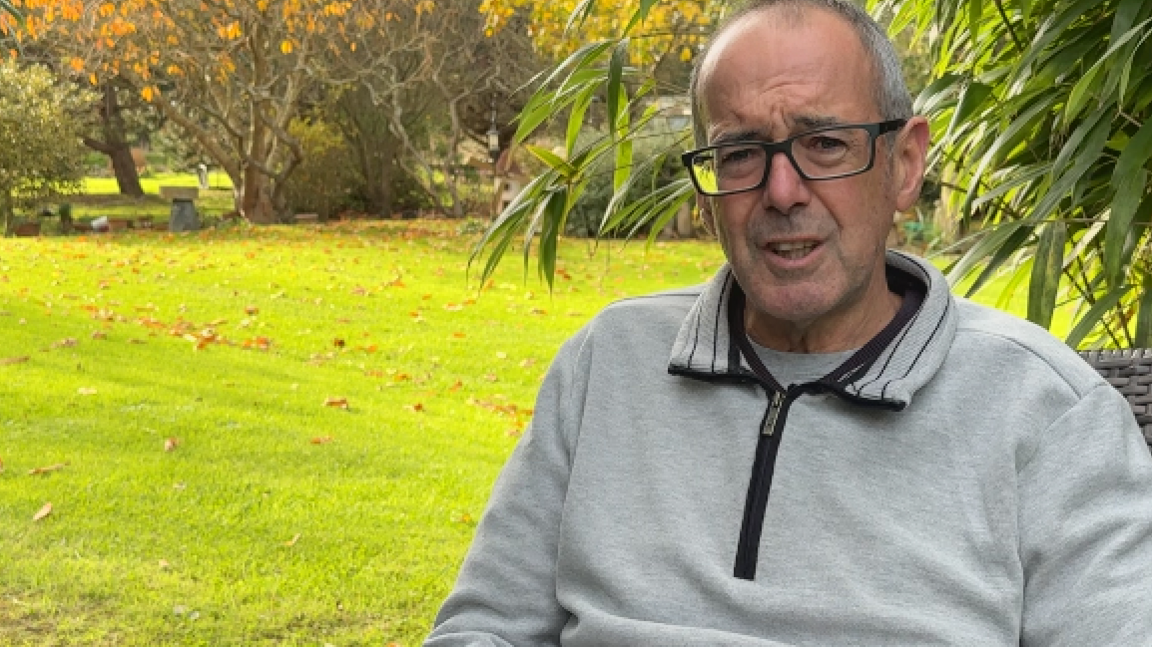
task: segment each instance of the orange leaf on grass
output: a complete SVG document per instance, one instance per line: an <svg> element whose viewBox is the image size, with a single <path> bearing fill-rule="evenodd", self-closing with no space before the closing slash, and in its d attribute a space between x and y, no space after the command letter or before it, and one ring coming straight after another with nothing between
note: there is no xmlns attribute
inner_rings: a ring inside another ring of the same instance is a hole
<svg viewBox="0 0 1152 647"><path fill-rule="evenodd" d="M51 514L53 508L51 502L48 502L33 516L32 521L37 522L43 519Z"/></svg>
<svg viewBox="0 0 1152 647"><path fill-rule="evenodd" d="M164 452L170 452L176 449L180 443L178 439L174 437L170 437L165 440L164 445Z"/></svg>
<svg viewBox="0 0 1152 647"><path fill-rule="evenodd" d="M453 338L461 339L466 337L466 334L463 332L453 332L452 335Z"/></svg>
<svg viewBox="0 0 1152 647"><path fill-rule="evenodd" d="M331 436L326 436L322 437L315 437L310 440L310 443L316 445L328 444L335 439Z"/></svg>
<svg viewBox="0 0 1152 647"><path fill-rule="evenodd" d="M91 335L92 340L107 340L107 333L103 331L99 331L94 331Z"/></svg>
<svg viewBox="0 0 1152 647"><path fill-rule="evenodd" d="M449 392L454 392L459 390L463 386L462 381L458 380L449 388Z"/></svg>
<svg viewBox="0 0 1152 647"><path fill-rule="evenodd" d="M301 536L301 533L296 533L290 540L286 541L283 545L287 547L291 547L295 545Z"/></svg>
<svg viewBox="0 0 1152 647"><path fill-rule="evenodd" d="M245 313L250 316L258 315L259 309L255 306L249 305L245 307Z"/></svg>
<svg viewBox="0 0 1152 647"><path fill-rule="evenodd" d="M67 463L60 463L58 464L36 468L29 471L28 475L36 475L48 473L60 470L67 466Z"/></svg>
<svg viewBox="0 0 1152 647"><path fill-rule="evenodd" d="M324 402L324 406L337 408L348 409L349 405L347 398L343 397L328 397Z"/></svg>
<svg viewBox="0 0 1152 647"><path fill-rule="evenodd" d="M0 359L0 366L7 365L11 365L23 363L29 361L30 357L28 356L18 356L20 357L15 357Z"/></svg>
<svg viewBox="0 0 1152 647"><path fill-rule="evenodd" d="M72 338L66 338L51 345L55 348L74 347L78 344L76 339Z"/></svg>
<svg viewBox="0 0 1152 647"><path fill-rule="evenodd" d="M4 464L2 458L0 458L0 473L2 473L5 471Z"/></svg>
<svg viewBox="0 0 1152 647"><path fill-rule="evenodd" d="M341 338L333 338L333 345L338 348L344 348L346 344L345 340Z"/></svg>
<svg viewBox="0 0 1152 647"><path fill-rule="evenodd" d="M417 403L413 405L405 405L404 409L416 412L424 412L425 410L423 403Z"/></svg>

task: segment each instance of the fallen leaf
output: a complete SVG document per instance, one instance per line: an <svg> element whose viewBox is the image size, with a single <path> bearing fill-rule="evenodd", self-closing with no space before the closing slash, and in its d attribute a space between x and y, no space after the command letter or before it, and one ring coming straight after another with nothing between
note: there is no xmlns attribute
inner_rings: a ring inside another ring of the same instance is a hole
<svg viewBox="0 0 1152 647"><path fill-rule="evenodd" d="M35 468L35 469L29 471L29 475L36 475L41 474L48 473L60 470L67 466L69 463L59 463L51 466Z"/></svg>
<svg viewBox="0 0 1152 647"><path fill-rule="evenodd" d="M449 391L454 392L458 390L463 387L462 381L458 380L449 388Z"/></svg>
<svg viewBox="0 0 1152 647"><path fill-rule="evenodd" d="M161 570L165 570L170 568L170 564L167 560L163 559L159 559L158 566Z"/></svg>
<svg viewBox="0 0 1152 647"><path fill-rule="evenodd" d="M75 347L77 344L77 340L73 338L66 338L62 340L53 344L53 348Z"/></svg>
<svg viewBox="0 0 1152 647"><path fill-rule="evenodd" d="M176 437L170 437L165 440L164 445L164 452L170 452L177 448L180 442Z"/></svg>
<svg viewBox="0 0 1152 647"><path fill-rule="evenodd" d="M523 368L527 368L532 366L536 363L536 359L528 358L523 360L518 365Z"/></svg>
<svg viewBox="0 0 1152 647"><path fill-rule="evenodd" d="M310 440L310 443L317 445L327 444L333 441L335 439L331 436L325 436L323 437L315 437Z"/></svg>
<svg viewBox="0 0 1152 647"><path fill-rule="evenodd" d="M494 382L498 381L498 376L494 374L490 373L483 376L485 380L490 382Z"/></svg>
<svg viewBox="0 0 1152 647"><path fill-rule="evenodd" d="M461 339L466 337L466 334L462 332L453 332L452 335L453 338Z"/></svg>
<svg viewBox="0 0 1152 647"><path fill-rule="evenodd" d="M422 403L417 403L413 405L405 405L405 409L415 412L424 412L425 409Z"/></svg>
<svg viewBox="0 0 1152 647"><path fill-rule="evenodd" d="M345 409L349 409L349 404L346 398L342 397L328 397L324 402L324 406L328 407L332 407Z"/></svg>
<svg viewBox="0 0 1152 647"><path fill-rule="evenodd" d="M333 338L333 345L338 348L344 348L346 343L344 339L339 338L335 338L334 340Z"/></svg>
<svg viewBox="0 0 1152 647"><path fill-rule="evenodd" d="M290 540L286 541L283 545L287 547L291 547L295 545L301 536L301 534L297 532Z"/></svg>
<svg viewBox="0 0 1152 647"><path fill-rule="evenodd" d="M51 502L48 502L33 516L32 521L37 522L43 519L51 514L53 508Z"/></svg>
<svg viewBox="0 0 1152 647"><path fill-rule="evenodd" d="M5 471L4 464L2 458L0 458L0 473L2 473Z"/></svg>
<svg viewBox="0 0 1152 647"><path fill-rule="evenodd" d="M80 387L77 392L80 395L85 395L85 396L98 394L96 388L84 387Z"/></svg>
<svg viewBox="0 0 1152 647"><path fill-rule="evenodd" d="M91 335L92 340L107 340L107 333L103 331L94 331Z"/></svg>
<svg viewBox="0 0 1152 647"><path fill-rule="evenodd" d="M255 306L250 305L245 308L245 313L250 316L258 315L259 309Z"/></svg>
<svg viewBox="0 0 1152 647"><path fill-rule="evenodd" d="M0 359L0 365L11 365L23 363L29 361L30 357L28 356L21 356L19 357L15 357Z"/></svg>

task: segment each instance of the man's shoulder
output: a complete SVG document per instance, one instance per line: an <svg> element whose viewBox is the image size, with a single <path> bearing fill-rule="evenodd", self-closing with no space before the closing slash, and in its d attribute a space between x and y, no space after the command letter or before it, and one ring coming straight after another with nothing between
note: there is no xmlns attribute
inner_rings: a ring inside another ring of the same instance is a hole
<svg viewBox="0 0 1152 647"><path fill-rule="evenodd" d="M1100 375L1072 349L1045 329L1020 317L958 297L958 320L954 348L973 361L978 356L981 362L988 362L1022 371L1037 371L1050 373L1052 377L1062 380L1079 394L1101 383Z"/></svg>
<svg viewBox="0 0 1152 647"><path fill-rule="evenodd" d="M697 301L704 290L704 285L698 285L661 291L644 295L623 298L609 304L596 316L595 320L606 322L628 322L640 317L648 321L652 321L652 317L673 322L679 326Z"/></svg>

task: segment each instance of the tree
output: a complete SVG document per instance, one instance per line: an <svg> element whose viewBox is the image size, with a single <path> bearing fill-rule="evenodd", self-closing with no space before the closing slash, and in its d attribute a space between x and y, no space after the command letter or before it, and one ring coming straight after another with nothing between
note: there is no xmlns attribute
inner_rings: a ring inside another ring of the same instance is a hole
<svg viewBox="0 0 1152 647"><path fill-rule="evenodd" d="M542 67L519 23L485 36L485 18L472 3L433 3L426 0L412 4L388 0L364 0L364 10L385 19L386 27L362 32L357 50L336 53L324 77L340 89L340 121L356 151L371 149L371 156L359 155L369 186L380 187L386 175L399 170L420 183L430 201L442 211L455 216L464 216L465 199L458 182L461 167L469 160L464 144L471 140L474 153L487 147L482 140L490 124L490 109L496 108L498 123L507 123L515 112L516 90ZM513 130L506 129L506 143Z"/></svg>
<svg viewBox="0 0 1152 647"><path fill-rule="evenodd" d="M42 201L77 188L83 173L83 148L80 139L84 125L74 119L75 112L92 98L82 95L69 85L59 84L49 71L37 66L22 67L12 60L0 62L0 218L8 232L16 208L29 208Z"/></svg>
<svg viewBox="0 0 1152 647"><path fill-rule="evenodd" d="M935 64L933 82L918 98L918 109L930 117L937 138L929 162L950 193L949 202L959 218L980 230L971 248L950 268L950 280L976 277L968 293L979 291L997 272L1010 272L1009 293L1028 281L1028 318L1048 328L1058 303L1075 305L1075 323L1066 341L1070 345L1152 346L1152 256L1147 229L1152 219L1152 30L1152 3L1140 0L975 0L962 4L916 0L871 0L874 11L893 14L892 31L911 29L918 38L927 38Z"/></svg>
<svg viewBox="0 0 1152 647"><path fill-rule="evenodd" d="M120 77L165 117L181 127L232 179L237 211L255 223L273 223L285 215L283 183L301 161L301 149L286 127L298 113L301 99L318 81L311 65L334 51L357 47L347 34L376 26L378 18L359 10L363 3L322 0L230 0L205 4L197 0L126 0L116 3L99 0L15 0L23 5L27 20L22 36L33 41L55 33L68 35L77 46L64 63L95 85L110 77Z"/></svg>

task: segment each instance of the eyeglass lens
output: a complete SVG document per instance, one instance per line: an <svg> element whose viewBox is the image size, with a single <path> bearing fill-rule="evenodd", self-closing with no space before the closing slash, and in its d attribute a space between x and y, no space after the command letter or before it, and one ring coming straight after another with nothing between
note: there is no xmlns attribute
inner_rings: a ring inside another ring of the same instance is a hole
<svg viewBox="0 0 1152 647"><path fill-rule="evenodd" d="M799 136L792 140L790 151L795 164L804 175L811 179L830 178L858 172L867 168L871 161L872 149L869 132L866 128L850 127L820 131ZM707 150L692 159L692 171L704 192L724 192L751 189L759 185L766 175L766 167L770 162L766 148L761 144L736 143Z"/></svg>

